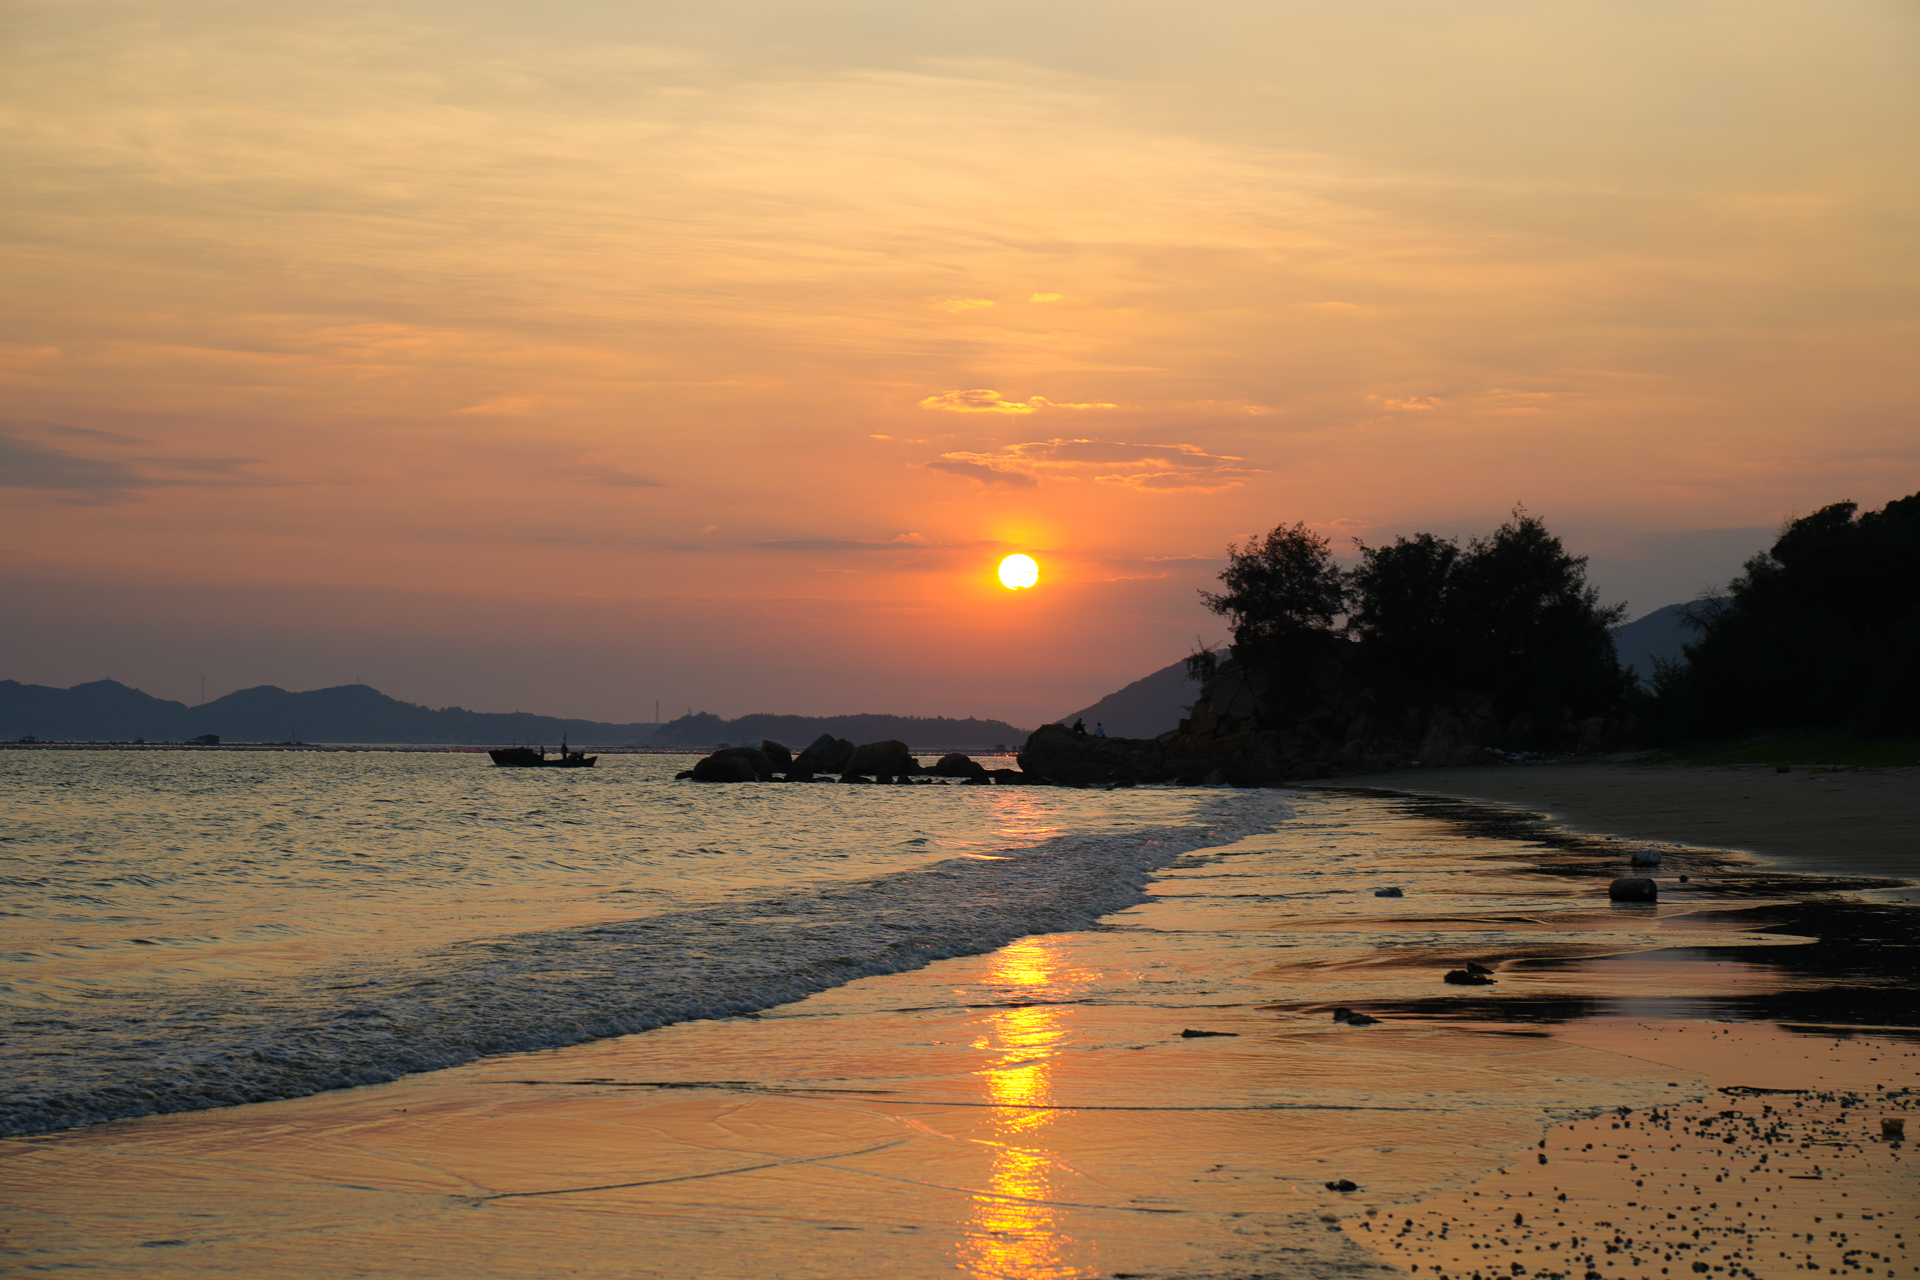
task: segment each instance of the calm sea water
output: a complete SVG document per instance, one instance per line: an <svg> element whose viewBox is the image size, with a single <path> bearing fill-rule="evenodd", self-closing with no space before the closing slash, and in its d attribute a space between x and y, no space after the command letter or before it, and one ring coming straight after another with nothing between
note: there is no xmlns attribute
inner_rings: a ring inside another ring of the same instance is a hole
<svg viewBox="0 0 1920 1280"><path fill-rule="evenodd" d="M1272 796L1215 792L774 785L715 787L673 781L680 757L609 756L593 771L505 770L472 755L382 753L0 752L0 985L11 1086L0 1109L0 1132L26 1132L108 1118L296 1095L453 1064L482 1054L560 1045L685 1019L762 1009L853 978L994 948L1022 934L1079 927L1138 900L1151 871L1184 852L1272 828L1289 810Z"/></svg>
<svg viewBox="0 0 1920 1280"><path fill-rule="evenodd" d="M595 770L502 770L473 755L381 753L0 752L0 1015L6 1078L0 1133L34 1132L108 1119L302 1095L456 1065L485 1055L564 1046L683 1021L759 1011L859 979L995 950L1023 936L1132 928L1108 917L1155 897L1164 926L1135 933L1107 981L1122 1004L1144 993L1195 1007L1431 1002L1441 973L1467 958L1593 956L1734 939L1739 923L1708 920L1717 888L1671 885L1658 909L1615 907L1604 890L1627 848L1568 850L1468 832L1387 797L1217 789L1074 790L945 786L703 785L673 781L680 757L606 757ZM1501 993L1593 1001L1580 983L1543 969L1504 975ZM1709 869L1676 853L1667 871Z"/></svg>

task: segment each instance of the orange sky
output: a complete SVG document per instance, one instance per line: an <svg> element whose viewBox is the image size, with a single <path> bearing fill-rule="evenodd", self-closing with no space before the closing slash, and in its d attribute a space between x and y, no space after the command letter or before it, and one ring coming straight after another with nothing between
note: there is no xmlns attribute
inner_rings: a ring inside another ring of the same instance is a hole
<svg viewBox="0 0 1920 1280"><path fill-rule="evenodd" d="M1600 586L1638 615L1725 579L1783 517L1846 498L1874 506L1920 488L1920 433L1913 420L1920 13L1909 3L1125 3L386 3L313 6L26 0L7 6L0 430L2 677L62 685L107 675L177 699L269 682L297 689L361 679L411 701L628 719L684 710L984 714L1030 725L1082 704L1222 633L1196 601L1228 540L1300 518L1339 538L1488 531L1520 500L1593 561ZM1015 549L1042 561L1042 586L1016 595L993 585L993 562Z"/></svg>

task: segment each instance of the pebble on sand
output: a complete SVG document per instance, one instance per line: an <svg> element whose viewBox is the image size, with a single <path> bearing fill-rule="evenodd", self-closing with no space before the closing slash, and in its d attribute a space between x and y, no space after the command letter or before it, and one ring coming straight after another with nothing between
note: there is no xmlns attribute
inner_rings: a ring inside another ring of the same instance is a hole
<svg viewBox="0 0 1920 1280"><path fill-rule="evenodd" d="M1614 878L1609 885L1609 897L1611 901L1634 902L1656 902L1658 897L1657 883L1652 878L1631 876Z"/></svg>

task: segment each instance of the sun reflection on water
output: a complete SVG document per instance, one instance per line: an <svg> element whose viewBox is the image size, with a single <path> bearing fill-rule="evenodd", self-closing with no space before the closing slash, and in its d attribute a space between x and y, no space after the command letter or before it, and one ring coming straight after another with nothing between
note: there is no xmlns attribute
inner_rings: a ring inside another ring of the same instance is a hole
<svg viewBox="0 0 1920 1280"><path fill-rule="evenodd" d="M1070 1236L1054 1204L1066 1168L1047 1143L1047 1130L1062 1113L1051 1109L1053 1057L1067 1036L1063 1009L1056 1004L1037 1003L993 1011L986 1032L973 1046L997 1054L982 1073L992 1103L994 1156L985 1192L974 1195L958 1258L963 1271L977 1280L1055 1280L1087 1274L1093 1243ZM1020 997L1042 1000L1079 974L1059 957L1056 939L1037 937L1014 943L995 955L988 979Z"/></svg>

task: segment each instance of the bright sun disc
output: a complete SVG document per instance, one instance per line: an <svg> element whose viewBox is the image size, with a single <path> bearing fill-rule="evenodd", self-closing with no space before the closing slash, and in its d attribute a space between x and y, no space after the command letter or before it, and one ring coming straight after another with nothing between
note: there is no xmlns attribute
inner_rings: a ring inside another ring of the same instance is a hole
<svg viewBox="0 0 1920 1280"><path fill-rule="evenodd" d="M1024 554L1014 554L1006 557L999 565L998 574L1000 580L1005 587L1015 590L1030 588L1038 582L1039 568L1034 558Z"/></svg>

